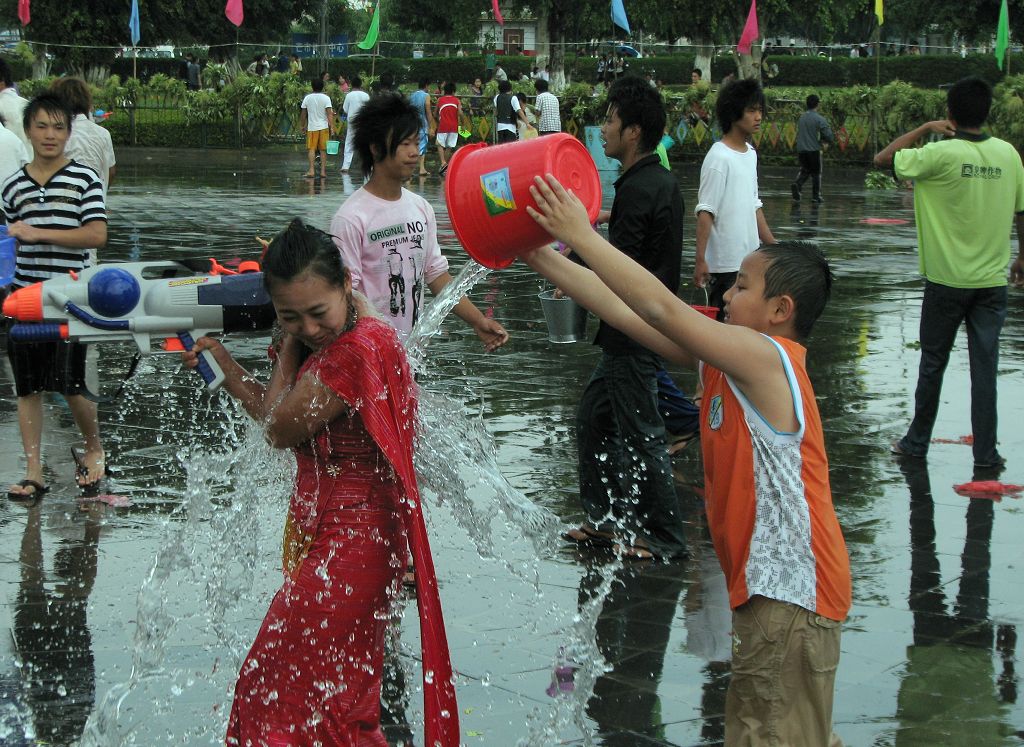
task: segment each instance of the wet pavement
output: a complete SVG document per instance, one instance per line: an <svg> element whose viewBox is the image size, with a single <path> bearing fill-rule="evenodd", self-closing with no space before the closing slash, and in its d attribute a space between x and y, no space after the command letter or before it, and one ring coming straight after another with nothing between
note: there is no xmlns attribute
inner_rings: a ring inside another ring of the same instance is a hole
<svg viewBox="0 0 1024 747"><path fill-rule="evenodd" d="M44 441L51 492L35 507L0 501L0 624L10 631L0 639L0 744L26 745L94 744L217 744L221 739L235 673L279 581L279 548L290 462L269 452L251 426L169 357L148 359L117 404L100 407L115 474L109 492L129 497L133 506L120 508L77 501L69 448L77 436L69 411L56 399L48 403ZM844 629L836 689L835 729L848 745L1011 745L1024 743L1024 707L1018 702L1019 628L1024 622L1021 551L1024 505L1019 498L968 499L952 488L972 478L971 449L956 441L970 432L966 337L961 333L947 372L935 443L927 462L897 463L887 449L909 421L916 370L920 297L910 193L864 191L861 172L826 172L824 206L793 206L787 193L792 171L768 167L761 176L766 215L777 237L817 240L831 259L838 278L832 302L809 343L809 364L824 422L836 505L852 559L855 603ZM452 465L469 499L436 491L428 497L428 516L457 681L465 744L711 745L721 743L730 640L726 592L701 516L699 447L692 446L674 461L693 558L682 563L618 565L530 534L529 522L495 498L495 477L473 464ZM544 283L518 266L487 276L471 293L477 304L503 322L513 336L506 349L487 356L462 322L452 318L433 342L423 380L435 424L456 409L494 437L493 456L519 499L569 522L578 520L572 426L576 400L597 357L590 344L548 344L537 296ZM216 256L223 261L251 252L253 234L270 236L296 214L323 228L354 184L337 176L321 186L301 179L305 157L294 151L124 151L110 196L111 242L101 257L110 260ZM1000 365L1000 449L1009 460L1004 481L1024 484L1024 292L1011 291ZM415 608L408 606L386 675L388 733L395 743L420 733ZM22 475L11 375L0 372L0 475L8 482ZM437 176L414 185L437 209L443 246L456 271L466 262L451 233ZM580 628L600 650L608 671L571 673L570 660ZM232 342L241 360L260 368L264 340ZM688 207L694 204L699 165L677 165ZM111 377L124 348L103 354L103 370ZM906 219L905 225L864 225L865 217ZM686 225L686 251L693 253L693 220ZM679 373L684 388L692 388L693 374Z"/></svg>

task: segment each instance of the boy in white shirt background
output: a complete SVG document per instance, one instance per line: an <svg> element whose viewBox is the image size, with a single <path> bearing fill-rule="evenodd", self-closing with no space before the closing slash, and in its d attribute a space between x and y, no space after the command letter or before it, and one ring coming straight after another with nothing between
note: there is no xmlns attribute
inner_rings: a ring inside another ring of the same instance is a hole
<svg viewBox="0 0 1024 747"><path fill-rule="evenodd" d="M301 126L306 135L309 166L305 178L315 177L315 157L319 150L321 167L320 178L326 178L326 148L330 132L334 130L334 114L330 97L323 93L324 81L318 77L311 81L312 92L305 96L301 104Z"/></svg>
<svg viewBox="0 0 1024 747"><path fill-rule="evenodd" d="M694 281L697 287L707 287L709 304L722 310L724 293L734 284L742 260L762 243L771 244L777 243L764 216L757 186L757 153L749 142L753 134L759 130L765 106L764 94L759 83L753 80L738 80L725 85L720 91L716 105L716 116L723 133L722 139L710 148L702 165L698 195Z"/></svg>

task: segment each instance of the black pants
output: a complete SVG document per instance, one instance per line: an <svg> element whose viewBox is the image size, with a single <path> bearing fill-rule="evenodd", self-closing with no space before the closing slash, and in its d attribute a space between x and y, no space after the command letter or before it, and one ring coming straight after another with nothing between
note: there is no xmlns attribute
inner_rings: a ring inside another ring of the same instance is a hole
<svg viewBox="0 0 1024 747"><path fill-rule="evenodd" d="M644 540L652 551L664 558L685 556L686 551L682 520L666 443L665 424L658 410L657 375L663 364L653 353L603 353L580 401L576 423L581 503L591 524L604 531L615 531Z"/></svg>
<svg viewBox="0 0 1024 747"><path fill-rule="evenodd" d="M1000 332L1007 313L1007 287L960 289L926 281L920 323L921 353L913 421L899 445L908 453L923 455L927 452L937 414L943 378L951 350L961 323L966 323L971 384L971 417L974 440L973 451L975 464L994 464L999 458L996 443L997 416L996 391Z"/></svg>
<svg viewBox="0 0 1024 747"><path fill-rule="evenodd" d="M817 199L821 197L821 175L822 171L820 151L802 151L798 153L798 159L800 166L800 171L794 183L798 192L802 189L804 183L810 176L812 184L812 198Z"/></svg>
<svg viewBox="0 0 1024 747"><path fill-rule="evenodd" d="M724 317L724 295L735 283L739 272L726 272L724 273L710 273L710 280L707 287L708 299L708 306L719 308L718 320L722 321Z"/></svg>

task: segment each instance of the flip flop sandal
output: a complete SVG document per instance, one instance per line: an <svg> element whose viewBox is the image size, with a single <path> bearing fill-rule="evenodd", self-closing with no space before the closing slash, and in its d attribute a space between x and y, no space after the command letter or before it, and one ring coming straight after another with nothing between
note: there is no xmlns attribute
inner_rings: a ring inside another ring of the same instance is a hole
<svg viewBox="0 0 1024 747"><path fill-rule="evenodd" d="M613 537L609 536L605 533L600 532L587 525L583 524L576 528L576 531L585 536L577 537L572 535L571 530L560 535L565 539L580 545L588 545L594 547L611 547L614 541Z"/></svg>
<svg viewBox="0 0 1024 747"><path fill-rule="evenodd" d="M34 491L30 493L19 493L11 491L7 493L9 499L13 501L27 503L31 501L33 502L27 505L34 506L43 495L50 491L50 487L30 479L23 479L16 484L23 488L33 487Z"/></svg>
<svg viewBox="0 0 1024 747"><path fill-rule="evenodd" d="M71 447L71 453L76 465L76 482L82 494L86 496L97 495L101 482L111 474L109 467L106 463L106 454L104 454L103 475L96 480L90 483L79 483L77 478L87 478L89 471L88 467L84 462L74 447Z"/></svg>

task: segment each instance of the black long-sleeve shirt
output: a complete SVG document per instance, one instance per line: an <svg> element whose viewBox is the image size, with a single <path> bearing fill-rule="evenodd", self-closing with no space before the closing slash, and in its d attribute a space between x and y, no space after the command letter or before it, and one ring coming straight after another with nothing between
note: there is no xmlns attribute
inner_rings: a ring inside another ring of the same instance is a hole
<svg viewBox="0 0 1024 747"><path fill-rule="evenodd" d="M639 160L615 181L615 195L609 222L609 240L612 245L647 269L675 294L678 290L680 279L683 238L684 203L676 177L662 166L657 155L653 154ZM642 352L646 349L619 331L602 321L594 342L610 353Z"/></svg>

